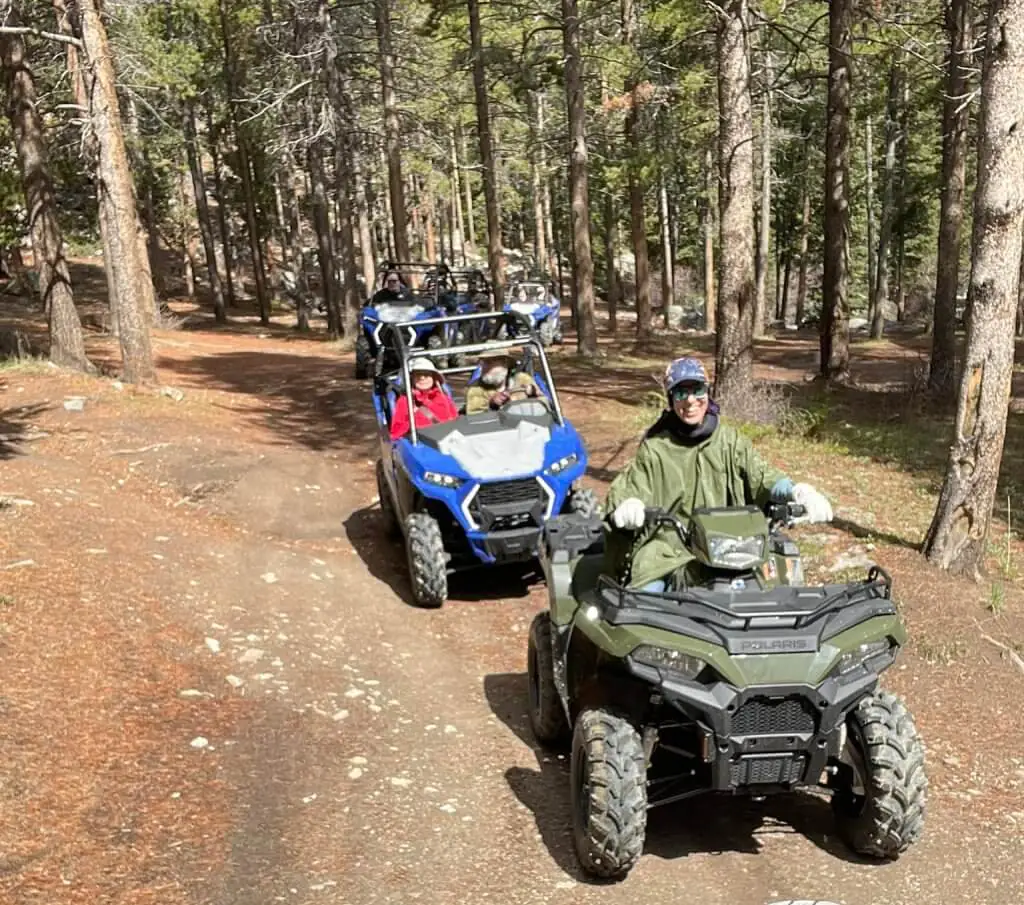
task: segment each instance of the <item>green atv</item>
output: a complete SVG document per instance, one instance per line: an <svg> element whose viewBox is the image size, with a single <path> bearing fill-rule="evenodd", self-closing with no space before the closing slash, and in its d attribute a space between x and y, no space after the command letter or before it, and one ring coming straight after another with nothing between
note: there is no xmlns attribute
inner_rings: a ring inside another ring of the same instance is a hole
<svg viewBox="0 0 1024 905"><path fill-rule="evenodd" d="M531 727L539 742L551 746L571 741L571 794L574 843L580 863L589 874L621 879L637 863L643 848L648 809L712 791L760 797L808 786L828 789L841 835L856 853L882 859L897 857L922 835L926 788L923 746L909 711L897 696L878 690L879 674L892 664L908 635L891 597L892 578L876 565L862 581L806 587L797 546L780 530L804 514L802 507L783 502L767 508L697 509L685 522L660 510L647 510L647 531L671 525L696 557L674 589L660 593L624 588L602 573L605 524L596 516L566 515L547 521L540 550L549 592L549 611L538 614L530 628L528 662Z"/></svg>

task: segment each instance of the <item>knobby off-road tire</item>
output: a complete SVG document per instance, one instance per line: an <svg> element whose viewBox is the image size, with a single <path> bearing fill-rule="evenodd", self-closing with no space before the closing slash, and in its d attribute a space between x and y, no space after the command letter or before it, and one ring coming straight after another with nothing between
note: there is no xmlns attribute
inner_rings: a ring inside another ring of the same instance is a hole
<svg viewBox="0 0 1024 905"><path fill-rule="evenodd" d="M586 518L589 518L599 513L599 502L595 494L591 491L587 489L576 489L571 492L568 498L568 512L580 515Z"/></svg>
<svg viewBox="0 0 1024 905"><path fill-rule="evenodd" d="M427 348L433 350L438 350L446 347L443 338L439 335L435 333L430 335L427 340ZM432 361L441 369L450 367L449 356L432 356Z"/></svg>
<svg viewBox="0 0 1024 905"><path fill-rule="evenodd" d="M847 718L848 736L847 745L853 745L860 755L864 766L863 782L866 793L863 797L848 789L836 790L832 802L840 832L847 844L858 854L879 859L895 859L922 836L927 785L924 767L924 747L911 715L900 698L891 693L877 692L861 700L857 708Z"/></svg>
<svg viewBox="0 0 1024 905"><path fill-rule="evenodd" d="M383 460L378 460L376 467L376 477L381 510L385 523L385 529L388 536L393 538L400 535L400 524L385 477Z"/></svg>
<svg viewBox="0 0 1024 905"><path fill-rule="evenodd" d="M364 379L369 376L373 359L370 348L369 341L364 333L361 329L355 341L355 377L358 379Z"/></svg>
<svg viewBox="0 0 1024 905"><path fill-rule="evenodd" d="M646 765L641 736L630 722L614 713L599 709L583 710L576 721L571 754L571 787L574 843L578 859L584 870L597 877L614 879L623 878L638 861L643 849L647 816Z"/></svg>
<svg viewBox="0 0 1024 905"><path fill-rule="evenodd" d="M536 615L530 627L528 646L529 718L533 734L542 745L553 747L568 740L569 728L554 681L554 664L551 637L552 630L549 613L541 612Z"/></svg>
<svg viewBox="0 0 1024 905"><path fill-rule="evenodd" d="M556 330L554 319L549 317L541 323L538 329L538 334L543 346L548 347L552 345L554 341Z"/></svg>
<svg viewBox="0 0 1024 905"><path fill-rule="evenodd" d="M408 562L414 600L417 605L426 608L437 608L442 606L447 596L447 559L439 526L435 519L424 513L412 513L406 517L406 542Z"/></svg>

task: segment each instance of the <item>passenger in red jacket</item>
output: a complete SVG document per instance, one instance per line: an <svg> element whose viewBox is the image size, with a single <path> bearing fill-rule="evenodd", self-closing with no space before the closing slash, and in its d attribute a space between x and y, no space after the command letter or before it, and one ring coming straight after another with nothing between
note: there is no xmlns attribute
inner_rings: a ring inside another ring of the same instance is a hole
<svg viewBox="0 0 1024 905"><path fill-rule="evenodd" d="M415 411L416 427L420 429L457 418L459 413L453 401L443 390L444 377L430 359L420 358L415 361L410 370ZM410 431L410 417L407 397L403 391L396 404L391 424L390 433L393 440L399 439Z"/></svg>

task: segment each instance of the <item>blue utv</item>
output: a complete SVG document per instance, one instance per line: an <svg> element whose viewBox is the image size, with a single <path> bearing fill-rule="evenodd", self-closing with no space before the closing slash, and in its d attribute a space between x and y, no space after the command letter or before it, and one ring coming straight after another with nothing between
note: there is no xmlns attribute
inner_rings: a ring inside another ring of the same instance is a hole
<svg viewBox="0 0 1024 905"><path fill-rule="evenodd" d="M561 302L554 293L552 282L541 278L517 280L508 287L505 311L509 313L515 313L527 318L543 344L548 347L553 343L561 344L563 340L561 321Z"/></svg>
<svg viewBox="0 0 1024 905"><path fill-rule="evenodd" d="M587 468L587 456L580 435L563 416L542 343L533 331L515 339L467 344L458 348L458 355L470 358L486 350L506 350L515 364L512 372L528 374L538 387L539 396L511 399L499 409L466 415L461 386L452 393L451 384L476 374L473 365L440 369L460 415L454 420L417 428L395 441L390 438L391 417L401 396L414 411L415 405L410 386L410 367L418 359L440 357L435 350L414 348L406 340L405 323L392 324L400 365L393 373L378 372L373 395L380 436L380 457L376 469L381 508L392 535L404 537L414 600L421 607L441 607L448 595L448 575L468 568L535 559L541 531L548 518L564 513L593 514L597 509L596 497L578 483ZM518 318L497 312L417 321L423 327L440 325L466 332L478 322L499 319L509 326Z"/></svg>

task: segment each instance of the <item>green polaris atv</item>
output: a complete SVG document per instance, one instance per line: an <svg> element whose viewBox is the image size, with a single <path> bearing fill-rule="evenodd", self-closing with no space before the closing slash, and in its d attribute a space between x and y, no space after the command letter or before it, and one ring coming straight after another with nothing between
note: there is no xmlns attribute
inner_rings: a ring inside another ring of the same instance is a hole
<svg viewBox="0 0 1024 905"><path fill-rule="evenodd" d="M539 741L550 746L571 741L571 794L574 843L580 863L587 872L603 878L623 878L637 862L643 849L648 809L712 791L760 796L818 786L828 790L841 835L857 854L895 859L922 835L926 788L923 745L909 711L898 697L878 689L879 674L891 665L908 635L891 596L892 578L876 565L862 581L806 587L797 546L781 530L804 514L802 508L785 502L767 508L697 509L685 522L660 510L647 510L648 529L668 524L677 530L696 558L671 590L660 593L625 588L603 573L605 525L598 516L565 515L547 521L540 550L549 593L549 611L538 614L530 628L528 662L531 728Z"/></svg>

